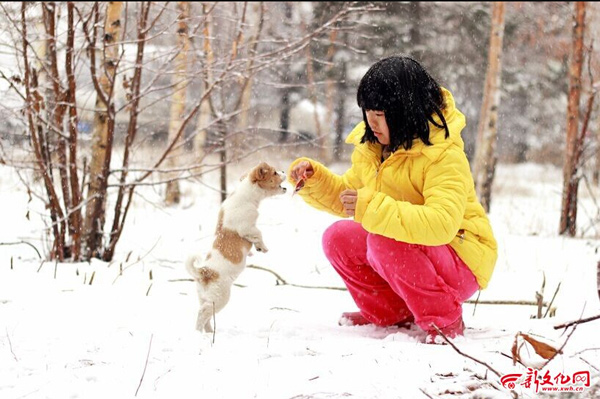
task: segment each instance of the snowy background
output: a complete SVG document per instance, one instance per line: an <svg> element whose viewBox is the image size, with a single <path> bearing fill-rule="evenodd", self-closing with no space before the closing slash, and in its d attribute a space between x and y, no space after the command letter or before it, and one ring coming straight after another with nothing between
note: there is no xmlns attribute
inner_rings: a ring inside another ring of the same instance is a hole
<svg viewBox="0 0 600 399"><path fill-rule="evenodd" d="M499 260L489 287L481 293L478 305L464 304L465 336L454 341L459 349L487 366L459 354L452 347L424 345L425 333L417 328L342 327L337 324L341 312L356 310L353 302L321 251L321 234L336 218L310 208L291 193L264 201L258 223L270 252L248 258L249 268L239 277L228 306L218 316L215 336L194 331L198 303L194 286L182 264L189 254L210 248L220 200L218 172L182 181L183 201L177 207L164 206L164 185L139 186L112 262L46 263L52 238L48 231L49 213L39 196L45 197L39 177L30 172L34 168L21 95L22 69L21 3L1 2L0 21L0 133L0 399L41 398L225 398L322 399L329 398L474 399L515 397L500 384L500 375L525 373L526 367L544 364L529 345L521 346L522 366L509 358L518 331L565 350L546 367L553 376L589 370L593 386L578 394L565 394L558 397L600 398L600 319L566 331L552 328L563 322L600 314L596 272L600 254L600 188L587 188L587 177L600 163L594 159L598 144L588 140L579 194L577 239L557 235L560 216L567 102L568 62L572 44L573 2L507 2L498 129L498 166L494 183L490 216L499 247ZM240 130L245 142L234 150L247 154L242 163L228 163L229 192L238 182L238 178L261 159L285 170L296 155L313 155L321 151L310 144L310 138L318 136L316 120L332 140L338 120L342 136L361 118L355 103L357 83L373 61L399 52L414 56L452 93L469 123L463 132L467 155L473 155L487 66L491 13L491 2L378 2L378 10L354 13L341 25L337 39L326 29L303 48L303 37L337 14L344 2L270 2L266 8L261 42L253 59L241 45L238 62L213 100L230 129L238 130L236 116L246 105L233 109L224 99L234 99L249 60L273 64L253 77L248 121ZM178 29L176 2L154 3L150 16L158 21L145 44L142 105L131 166L150 169L166 147ZM92 3L78 3L75 40L79 146L77 159L82 179L93 126L96 91L92 83L81 19L90 15ZM229 56L240 25L249 39L257 28L256 9L242 23L242 3L215 2L212 44L217 60L215 75ZM202 55L206 3L192 2L189 24L197 58L188 71L188 111L200 99L206 68ZM130 75L136 47L136 19L142 3L131 2L123 23L122 63L118 70L115 100L119 108L127 100L124 78ZM42 3L27 4L28 43L40 54L47 39L41 21ZM126 107L117 113L111 183L116 183L129 119ZM65 64L67 3L58 3L56 47L62 84L66 85ZM532 305L486 305L482 301L535 301L537 291L557 310L546 318L532 319L538 310ZM599 42L600 8L589 2L586 46ZM589 78L599 76L597 50L584 70L582 104L588 99ZM205 126L196 116L187 128L188 146ZM518 385L515 392L521 398L548 397ZM599 121L594 110L588 138L595 137ZM157 170L145 183L156 182L165 172ZM343 161L330 167L341 173L349 166ZM339 159L348 160L349 146L344 146ZM113 202L116 189L111 187L108 201ZM216 157L203 166L219 165ZM54 100L45 92L49 110ZM209 158L218 156L215 146ZM102 17L106 2L100 2Z"/></svg>
<svg viewBox="0 0 600 399"><path fill-rule="evenodd" d="M236 282L229 305L217 315L215 336L194 331L197 303L195 289L182 263L190 253L209 249L218 213L219 194L206 187L218 186L218 175L207 174L204 184L186 182L183 187L185 201L177 207L161 207L162 188L141 187L113 261L74 264L42 262L31 245L0 245L0 398L301 398L511 398L510 394L488 368L460 355L449 345L427 345L422 342L426 334L418 328L342 327L337 324L340 313L356 309L347 291L291 286L344 287L341 280L329 265L320 247L321 232L337 218L315 210L289 194L263 201L258 223L270 252L249 257L248 264L268 268L285 280L285 285L269 272L248 267ZM454 341L460 350L488 364L501 374L525 373L527 369L508 358L517 331L529 333L560 348L569 335L552 327L561 323L600 313L596 282L599 242L592 227L583 238L557 237L562 179L561 171L550 165L499 165L490 216L499 246L499 260L489 287L481 293L480 300L534 300L545 278L544 301L549 301L561 282L554 304L556 317L535 320L536 306L464 304L465 336ZM27 241L43 252L47 244L40 200L29 198L13 169L0 165L0 244ZM553 374L590 370L595 385L582 393L564 397L599 398L600 353L599 321L578 325L563 351L548 367ZM597 212L592 195L580 189L580 228L592 223ZM525 347L521 354L526 365L538 365L540 359ZM523 398L545 397L519 385L515 391ZM263 158L284 170L292 159ZM238 176L251 165L231 165L230 176ZM347 164L333 164L332 169L342 173Z"/></svg>

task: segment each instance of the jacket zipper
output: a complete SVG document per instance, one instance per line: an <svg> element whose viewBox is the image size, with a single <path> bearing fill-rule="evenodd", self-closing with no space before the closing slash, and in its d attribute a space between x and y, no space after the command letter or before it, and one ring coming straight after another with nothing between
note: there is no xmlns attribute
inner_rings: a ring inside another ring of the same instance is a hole
<svg viewBox="0 0 600 399"><path fill-rule="evenodd" d="M370 153L362 148L357 146L358 147L355 147L362 155L369 159L371 159L371 161L375 168L376 172L375 171L376 184L377 186L377 178L379 174L380 166L381 168L382 163L377 161L375 157L371 156L374 155Z"/></svg>
<svg viewBox="0 0 600 399"><path fill-rule="evenodd" d="M376 170L376 176L375 174L376 180L376 189L380 189L380 183L379 173L383 168L384 164L387 163L389 164L394 161L392 159L394 154L389 154L391 155L382 162L379 162L377 167Z"/></svg>

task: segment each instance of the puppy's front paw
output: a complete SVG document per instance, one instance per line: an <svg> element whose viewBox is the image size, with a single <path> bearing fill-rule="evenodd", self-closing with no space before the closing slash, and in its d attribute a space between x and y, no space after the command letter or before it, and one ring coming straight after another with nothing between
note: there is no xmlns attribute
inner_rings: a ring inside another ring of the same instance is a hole
<svg viewBox="0 0 600 399"><path fill-rule="evenodd" d="M265 243L255 243L255 249L259 252L266 253L268 252L268 248L263 244Z"/></svg>

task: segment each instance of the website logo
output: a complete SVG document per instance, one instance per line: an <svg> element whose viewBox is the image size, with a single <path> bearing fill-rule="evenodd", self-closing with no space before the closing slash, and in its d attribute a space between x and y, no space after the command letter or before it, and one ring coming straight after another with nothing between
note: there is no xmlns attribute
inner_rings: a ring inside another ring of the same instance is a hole
<svg viewBox="0 0 600 399"><path fill-rule="evenodd" d="M522 386L537 393L542 392L583 392L586 388L590 387L590 371L578 371L572 374L564 374L559 372L556 374L551 374L548 370L542 375L537 369L527 368L527 373L511 374L504 375L500 380L503 387L509 390L514 390L518 386Z"/></svg>

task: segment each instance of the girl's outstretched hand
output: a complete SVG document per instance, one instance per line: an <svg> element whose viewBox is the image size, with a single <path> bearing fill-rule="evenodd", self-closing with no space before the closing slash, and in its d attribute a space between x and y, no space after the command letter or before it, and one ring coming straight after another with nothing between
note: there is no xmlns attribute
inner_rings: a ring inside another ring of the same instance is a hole
<svg viewBox="0 0 600 399"><path fill-rule="evenodd" d="M314 169L309 161L302 161L295 165L291 172L290 176L296 183L300 180L305 180L311 177L314 173Z"/></svg>
<svg viewBox="0 0 600 399"><path fill-rule="evenodd" d="M342 204L344 208L346 214L350 216L354 216L356 207L357 197L357 190L346 189L340 193L339 197Z"/></svg>

